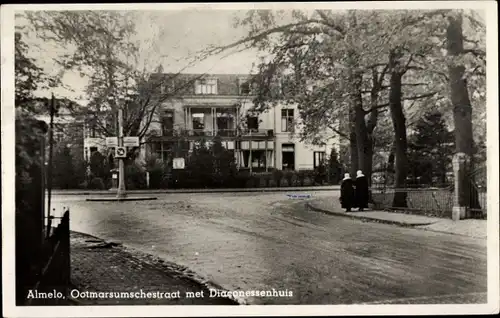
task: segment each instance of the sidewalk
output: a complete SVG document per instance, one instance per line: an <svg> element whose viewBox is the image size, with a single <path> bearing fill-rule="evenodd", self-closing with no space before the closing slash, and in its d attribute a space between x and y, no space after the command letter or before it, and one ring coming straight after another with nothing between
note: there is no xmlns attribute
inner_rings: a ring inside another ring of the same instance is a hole
<svg viewBox="0 0 500 318"><path fill-rule="evenodd" d="M361 220L375 222L390 224L407 227L412 227L435 232L441 232L451 234L480 238L487 238L487 221L472 219L456 221L441 218L407 214L387 211L375 211L371 210L360 212L355 211L347 213L342 208L337 198L318 198L312 200L307 203L310 208L316 211L343 217L348 217Z"/></svg>
<svg viewBox="0 0 500 318"><path fill-rule="evenodd" d="M303 191L332 191L339 190L341 186L335 185L329 185L327 186L291 187L280 187L258 188L230 188L212 189L214 188L206 189L164 189L132 190L128 190L127 193L132 194L154 194L177 193L219 193L242 192L280 192ZM84 189L66 190L57 190L55 189L51 191L51 195L112 195L117 193L115 191L105 190L88 190Z"/></svg>
<svg viewBox="0 0 500 318"><path fill-rule="evenodd" d="M73 298L77 293L74 289L72 292L73 300L76 305L209 305L238 305L237 301L226 298L209 297L209 288L222 289L221 287L205 282L195 274L182 267L140 252L128 249L118 244L109 242L81 233L71 232L71 258L72 282L80 293L95 292L136 293L133 297L121 295L121 298L110 297L106 298L103 294L100 298L84 297ZM186 297L186 292L203 293L203 297L195 298ZM159 292L163 294L160 300ZM138 299L136 295L143 295Z"/></svg>

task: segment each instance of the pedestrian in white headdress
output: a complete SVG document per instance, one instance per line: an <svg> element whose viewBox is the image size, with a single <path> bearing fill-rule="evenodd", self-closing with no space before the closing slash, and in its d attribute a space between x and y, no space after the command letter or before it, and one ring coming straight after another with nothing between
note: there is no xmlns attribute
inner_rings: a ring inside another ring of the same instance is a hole
<svg viewBox="0 0 500 318"><path fill-rule="evenodd" d="M350 177L349 173L345 173L344 178L342 181L341 186L341 198L340 196L341 207L346 209L346 212L350 212L353 206L355 198L355 192L353 186L353 181Z"/></svg>
<svg viewBox="0 0 500 318"><path fill-rule="evenodd" d="M355 184L356 189L355 193L355 200L356 204L355 204L359 209L359 211L363 211L363 209L368 208L368 199L369 194L368 183L366 176L363 174L361 170L358 170L357 173Z"/></svg>

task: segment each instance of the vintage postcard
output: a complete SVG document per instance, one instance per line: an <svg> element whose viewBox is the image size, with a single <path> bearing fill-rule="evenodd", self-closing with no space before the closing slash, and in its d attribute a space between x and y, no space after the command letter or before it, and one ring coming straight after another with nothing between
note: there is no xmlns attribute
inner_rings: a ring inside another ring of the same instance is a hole
<svg viewBox="0 0 500 318"><path fill-rule="evenodd" d="M2 219L3 311L5 317L218 316L457 314L499 313L498 87L497 4L491 1L395 2L100 4L2 5Z"/></svg>

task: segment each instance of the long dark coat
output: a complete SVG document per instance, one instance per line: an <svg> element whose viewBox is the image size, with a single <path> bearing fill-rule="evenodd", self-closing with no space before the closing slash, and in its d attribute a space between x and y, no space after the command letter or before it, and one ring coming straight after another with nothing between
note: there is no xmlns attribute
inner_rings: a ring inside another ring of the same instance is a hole
<svg viewBox="0 0 500 318"><path fill-rule="evenodd" d="M367 178L364 176L360 176L362 177L357 177L355 183L356 190L354 191L356 192L355 199L356 203L355 205L359 208L367 208L368 206L369 192Z"/></svg>
<svg viewBox="0 0 500 318"><path fill-rule="evenodd" d="M342 208L349 209L353 207L355 198L355 192L353 186L353 181L350 179L346 179L342 181L341 186L341 195L340 200Z"/></svg>

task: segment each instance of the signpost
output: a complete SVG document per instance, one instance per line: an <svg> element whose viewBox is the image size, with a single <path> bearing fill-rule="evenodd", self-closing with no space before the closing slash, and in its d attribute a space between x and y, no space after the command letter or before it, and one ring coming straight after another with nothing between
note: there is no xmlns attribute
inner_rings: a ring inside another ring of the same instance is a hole
<svg viewBox="0 0 500 318"><path fill-rule="evenodd" d="M123 146L126 147L138 147L139 145L139 137L123 137Z"/></svg>
<svg viewBox="0 0 500 318"><path fill-rule="evenodd" d="M126 147L138 147L139 145L139 137L123 137L123 146ZM113 147L117 147L118 145L118 138L116 137L106 137L106 146L111 148Z"/></svg>
<svg viewBox="0 0 500 318"><path fill-rule="evenodd" d="M118 138L116 137L106 137L106 146L111 148L119 146L118 145Z"/></svg>
<svg viewBox="0 0 500 318"><path fill-rule="evenodd" d="M116 147L115 150L115 157L118 158L126 158L126 147Z"/></svg>

